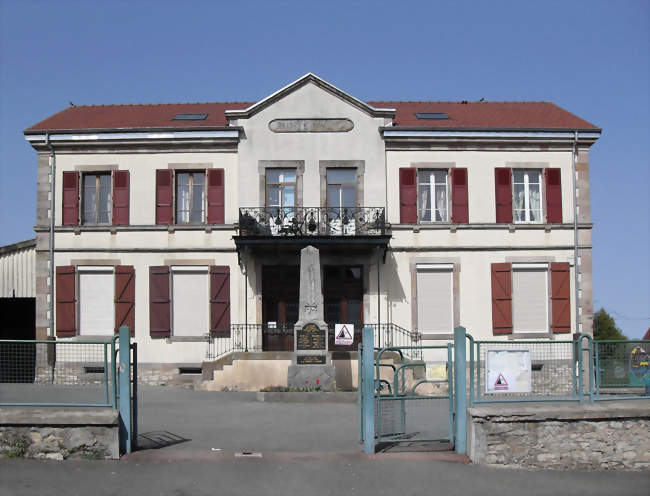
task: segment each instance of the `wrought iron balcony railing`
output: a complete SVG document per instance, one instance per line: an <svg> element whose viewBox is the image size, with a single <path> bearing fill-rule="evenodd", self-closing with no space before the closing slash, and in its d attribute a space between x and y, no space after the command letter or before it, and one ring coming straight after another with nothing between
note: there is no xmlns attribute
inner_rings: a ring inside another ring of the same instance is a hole
<svg viewBox="0 0 650 496"><path fill-rule="evenodd" d="M384 207L247 207L239 209L239 230L241 236L375 236L384 235L386 230L385 211Z"/></svg>

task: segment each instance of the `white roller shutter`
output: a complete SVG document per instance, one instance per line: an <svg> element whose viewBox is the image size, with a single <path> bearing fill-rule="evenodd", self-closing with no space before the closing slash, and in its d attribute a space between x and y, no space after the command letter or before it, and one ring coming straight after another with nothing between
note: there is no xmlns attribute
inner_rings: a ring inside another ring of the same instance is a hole
<svg viewBox="0 0 650 496"><path fill-rule="evenodd" d="M513 294L512 298L513 314L513 332L548 332L548 268L546 264L535 264L521 265L513 264Z"/></svg>
<svg viewBox="0 0 650 496"><path fill-rule="evenodd" d="M453 264L417 264L417 313L418 331L422 333L453 333Z"/></svg>
<svg viewBox="0 0 650 496"><path fill-rule="evenodd" d="M79 279L79 335L114 335L114 278L113 267L78 267Z"/></svg>
<svg viewBox="0 0 650 496"><path fill-rule="evenodd" d="M177 336L201 336L209 332L209 280L208 267L186 266L172 267L172 298L173 310L172 335Z"/></svg>

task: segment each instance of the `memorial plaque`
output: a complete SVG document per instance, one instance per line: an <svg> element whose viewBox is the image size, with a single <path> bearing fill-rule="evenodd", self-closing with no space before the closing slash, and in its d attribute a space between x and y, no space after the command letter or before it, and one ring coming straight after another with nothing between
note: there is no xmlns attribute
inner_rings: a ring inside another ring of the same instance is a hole
<svg viewBox="0 0 650 496"><path fill-rule="evenodd" d="M297 364L302 365L321 365L326 364L326 355L297 355Z"/></svg>
<svg viewBox="0 0 650 496"><path fill-rule="evenodd" d="M297 338L296 347L297 350L326 350L326 333L325 329L320 329L316 324L310 323L296 331Z"/></svg>

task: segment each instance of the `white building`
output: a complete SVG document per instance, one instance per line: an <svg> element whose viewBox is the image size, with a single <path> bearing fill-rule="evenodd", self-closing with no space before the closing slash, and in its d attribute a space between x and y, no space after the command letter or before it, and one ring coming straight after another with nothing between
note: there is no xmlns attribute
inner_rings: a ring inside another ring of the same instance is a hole
<svg viewBox="0 0 650 496"><path fill-rule="evenodd" d="M140 372L171 380L182 371L193 371L216 359L244 358L232 352L255 351L259 372L268 384L282 382L293 346L293 324L298 317L299 250L310 244L320 249L327 323L353 323L358 334L363 324L382 324L377 340L447 340L455 326L464 325L476 339L570 339L573 332L591 332L592 307L591 230L588 150L601 134L599 128L548 102L362 102L310 73L258 102L90 106L72 106L25 130L25 137L38 153L37 293L37 335L71 339L110 335L123 323L131 326L139 346ZM50 231L54 231L54 330L48 316ZM333 348L339 368L354 371L354 346ZM240 382L237 365L221 381ZM51 170L55 177L53 201L49 195Z"/></svg>

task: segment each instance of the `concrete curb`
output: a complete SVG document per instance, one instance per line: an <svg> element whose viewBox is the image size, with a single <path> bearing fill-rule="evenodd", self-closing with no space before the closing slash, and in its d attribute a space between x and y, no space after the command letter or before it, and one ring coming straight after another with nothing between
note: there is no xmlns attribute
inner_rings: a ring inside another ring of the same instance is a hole
<svg viewBox="0 0 650 496"><path fill-rule="evenodd" d="M260 402L302 403L356 403L358 400L358 392L258 392L255 399Z"/></svg>
<svg viewBox="0 0 650 496"><path fill-rule="evenodd" d="M257 456L237 456L241 454L231 451L226 451L172 450L144 450L122 456L121 461L131 462L154 461L176 462L191 461L203 461L226 462L234 460L245 460L251 463L257 463L265 461L280 461L287 462L303 460L329 460L333 459L340 460L424 460L448 462L466 464L471 464L470 459L465 455L460 455L453 452L418 452L380 453L369 455L358 452L273 452L266 451L254 453Z"/></svg>

